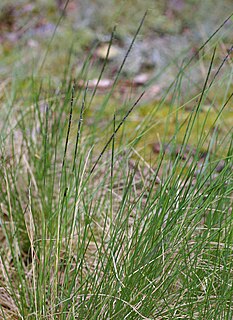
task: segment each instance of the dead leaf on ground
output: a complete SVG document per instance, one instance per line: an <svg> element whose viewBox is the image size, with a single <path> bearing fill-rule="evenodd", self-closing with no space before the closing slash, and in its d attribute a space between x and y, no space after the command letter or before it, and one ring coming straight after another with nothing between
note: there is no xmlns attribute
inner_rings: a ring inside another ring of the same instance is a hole
<svg viewBox="0 0 233 320"><path fill-rule="evenodd" d="M149 74L145 73L141 73L143 74L140 74L134 77L133 82L134 84L138 86L143 85L149 80Z"/></svg>
<svg viewBox="0 0 233 320"><path fill-rule="evenodd" d="M91 79L93 80L86 81L80 80L78 83L78 87L84 88L88 86L89 89L93 89L97 86L98 89L102 90L111 88L114 82L110 79L100 79L98 82L98 79Z"/></svg>
<svg viewBox="0 0 233 320"><path fill-rule="evenodd" d="M95 53L97 57L101 59L105 59L107 56L109 45L108 43L105 43L98 47ZM120 54L120 49L116 46L112 45L110 48L108 56L108 60L114 59L114 58Z"/></svg>

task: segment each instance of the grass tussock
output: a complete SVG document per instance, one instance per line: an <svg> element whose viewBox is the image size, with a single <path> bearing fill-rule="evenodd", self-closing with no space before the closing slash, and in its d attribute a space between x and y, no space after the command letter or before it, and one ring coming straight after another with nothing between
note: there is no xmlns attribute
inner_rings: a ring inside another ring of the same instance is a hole
<svg viewBox="0 0 233 320"><path fill-rule="evenodd" d="M200 91L184 103L182 87L188 68L197 66L196 58L181 67L177 77L167 90L160 102L149 108L148 113L135 121L137 127L126 129L131 117L136 113L139 118L142 94L130 99L122 105L119 112L111 113L111 120L101 121L100 116L107 107L127 57L123 60L112 89L95 111L94 103L97 90L89 90L88 85L82 90L65 74L59 90L53 91L53 84L41 84L36 77L31 77L27 83L31 93L27 98L29 105L6 112L1 132L0 195L0 235L2 244L0 254L0 318L8 319L231 319L233 315L232 297L233 293L233 224L232 128L228 124L229 109L232 103L232 69L229 52L219 64L210 38L200 50L206 49L212 52ZM159 133L156 153L151 150L148 157L149 136L155 129L158 120L163 121L163 131ZM12 98L8 97L8 106L18 101L19 89L12 83ZM169 104L169 113L162 119L160 110ZM187 104L192 106L186 117L182 117ZM85 67L79 77L88 77ZM216 92L221 86L221 102ZM100 79L106 65L104 61Z"/></svg>

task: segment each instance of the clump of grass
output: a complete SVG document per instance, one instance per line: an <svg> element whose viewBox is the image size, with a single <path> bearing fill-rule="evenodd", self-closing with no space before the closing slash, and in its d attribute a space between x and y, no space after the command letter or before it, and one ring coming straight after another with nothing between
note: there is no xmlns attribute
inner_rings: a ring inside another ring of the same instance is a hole
<svg viewBox="0 0 233 320"><path fill-rule="evenodd" d="M203 115L202 110L208 97L215 104L211 95L218 84L218 71L213 73L215 61L215 48L202 87L193 109L186 118L180 121L179 110L183 111L183 105L171 109L165 120L164 136L160 133L161 146L166 142L173 151L169 156L162 147L150 162L143 154L142 143L154 126L158 110L163 105L165 98L160 101L138 125L133 135L127 134L127 121L141 100L132 100L125 106L127 110L119 121L116 115L112 114L113 120L101 131L98 117L92 116L92 128L87 128L87 107L92 108L93 96L89 95L88 86L82 91L77 89L71 80L64 80L59 92L50 99L34 79L30 80L33 104L23 112L17 114L17 121L13 123L10 114L1 136L1 182L0 187L2 248L0 254L0 314L3 319L179 319L231 319L233 310L232 301L233 288L232 283L232 193L233 189L232 164L232 130L226 131L221 120L232 99L231 85L226 86L225 97L211 124L207 124L209 111ZM168 89L174 105L179 101L181 93L183 67L176 80ZM104 131L106 138L102 149L95 148L95 143ZM168 129L171 113L176 115L173 136ZM109 100L108 95L99 109L103 111ZM193 138L195 129L200 133ZM200 156L204 148L206 155ZM198 126L201 116L204 120ZM123 68L123 62L117 77Z"/></svg>

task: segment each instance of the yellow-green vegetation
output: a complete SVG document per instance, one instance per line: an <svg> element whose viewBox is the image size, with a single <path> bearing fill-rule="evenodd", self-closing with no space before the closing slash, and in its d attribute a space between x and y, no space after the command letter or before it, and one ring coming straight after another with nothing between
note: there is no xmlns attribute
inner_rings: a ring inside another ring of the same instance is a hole
<svg viewBox="0 0 233 320"><path fill-rule="evenodd" d="M0 121L0 319L72 320L77 319L151 319L233 319L233 271L233 209L232 60L232 46L228 35L232 28L232 17L219 13L228 11L231 2L224 0L225 7L218 1L185 1L179 0L157 1L67 1L66 13L62 9L66 2L40 0L32 2L23 0L16 3L1 0L0 8L4 8L5 16L1 11L0 32L1 49ZM190 32L196 40L188 46L187 36ZM104 49L107 54L106 59L98 53ZM196 34L198 25L205 35ZM109 54L112 45L116 48L114 55ZM116 22L119 27L115 30L112 25ZM194 8L197 16L192 20ZM220 16L214 15L217 9Z"/></svg>

